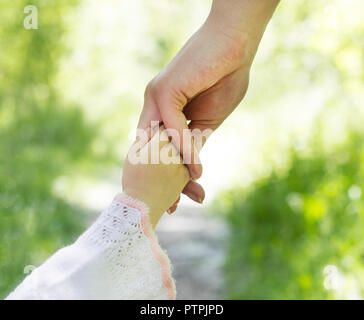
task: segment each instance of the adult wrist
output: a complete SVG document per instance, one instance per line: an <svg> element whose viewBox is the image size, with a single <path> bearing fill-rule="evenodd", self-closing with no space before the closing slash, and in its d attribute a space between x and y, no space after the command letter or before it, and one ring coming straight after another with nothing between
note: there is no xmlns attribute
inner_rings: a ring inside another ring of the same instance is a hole
<svg viewBox="0 0 364 320"><path fill-rule="evenodd" d="M271 18L280 0L261 0L257 1L245 0L214 0L210 11L209 18L217 20L225 25L240 31L261 31L263 32L267 24Z"/></svg>
<svg viewBox="0 0 364 320"><path fill-rule="evenodd" d="M244 59L242 66L250 68L262 37L267 25L275 10L280 0L261 0L257 1L245 0L214 0L211 9L210 13L205 23L204 27L211 30L214 32L220 32L235 42L239 46L243 46L245 50Z"/></svg>
<svg viewBox="0 0 364 320"><path fill-rule="evenodd" d="M222 28L231 28L231 30L235 30L239 32L243 31L244 27L244 13L237 1L214 0L208 17L207 21Z"/></svg>

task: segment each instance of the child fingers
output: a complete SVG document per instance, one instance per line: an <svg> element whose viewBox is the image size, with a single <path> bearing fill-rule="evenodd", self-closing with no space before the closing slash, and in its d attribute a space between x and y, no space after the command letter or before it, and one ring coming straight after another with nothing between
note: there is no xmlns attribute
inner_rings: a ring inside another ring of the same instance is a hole
<svg viewBox="0 0 364 320"><path fill-rule="evenodd" d="M176 205L174 206L173 206L167 210L167 212L169 215L173 214L176 210L177 209L177 205Z"/></svg>
<svg viewBox="0 0 364 320"><path fill-rule="evenodd" d="M145 128L138 128L137 131L137 135L134 144L138 144L138 148L137 152L141 152L140 151L153 137L157 131L160 126L160 122L156 121L153 121L152 123Z"/></svg>
<svg viewBox="0 0 364 320"><path fill-rule="evenodd" d="M180 196L179 196L175 203L167 210L167 213L170 214L174 213L176 211L178 204L180 200Z"/></svg>
<svg viewBox="0 0 364 320"><path fill-rule="evenodd" d="M170 142L171 138L163 125L149 129L150 133L147 135L151 137L149 141L143 145L140 149L140 156L147 157L146 159L149 159L149 163L158 164L156 163L169 164L171 163L176 164L181 164L182 160L178 151L174 145ZM146 134L144 134L144 142L146 139Z"/></svg>

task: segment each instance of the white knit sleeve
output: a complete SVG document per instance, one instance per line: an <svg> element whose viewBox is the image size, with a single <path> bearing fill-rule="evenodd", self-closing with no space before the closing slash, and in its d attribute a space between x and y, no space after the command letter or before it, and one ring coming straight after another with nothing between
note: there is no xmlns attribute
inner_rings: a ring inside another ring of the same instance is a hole
<svg viewBox="0 0 364 320"><path fill-rule="evenodd" d="M124 194L118 194L110 205L85 233L81 235L75 243L58 251L44 263L33 271L6 299L130 299L175 299L175 286L172 278L169 259L160 246L149 222L148 209L142 202L135 200Z"/></svg>

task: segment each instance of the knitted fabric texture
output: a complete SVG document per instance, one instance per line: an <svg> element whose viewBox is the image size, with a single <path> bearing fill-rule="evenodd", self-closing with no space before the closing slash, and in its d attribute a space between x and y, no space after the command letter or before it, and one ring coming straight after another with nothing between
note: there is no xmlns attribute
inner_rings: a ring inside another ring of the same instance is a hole
<svg viewBox="0 0 364 320"><path fill-rule="evenodd" d="M81 235L75 243L58 251L39 267L34 270L6 299L10 299L109 299L175 299L175 285L171 275L171 269L169 259L160 246L149 221L148 210L145 204L124 194L118 194L110 206L100 216L85 233Z"/></svg>

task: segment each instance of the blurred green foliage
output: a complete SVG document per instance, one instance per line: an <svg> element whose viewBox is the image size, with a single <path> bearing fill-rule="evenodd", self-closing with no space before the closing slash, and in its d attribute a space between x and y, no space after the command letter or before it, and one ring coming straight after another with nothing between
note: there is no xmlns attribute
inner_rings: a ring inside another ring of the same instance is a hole
<svg viewBox="0 0 364 320"><path fill-rule="evenodd" d="M364 201L360 194L364 187L364 133L352 132L347 142L329 153L322 152L323 148L317 140L309 155L291 149L290 164L285 172L273 172L269 177L259 180L247 189L240 188L225 193L220 202L220 210L225 214L231 231L228 241L228 258L225 265L228 297L235 299L320 299L344 297L356 288L330 287L328 277L340 276L324 272L326 266L334 265L342 275L349 276L353 275L356 280L353 285L364 287L364 244L362 234L364 227ZM341 289L342 296L338 296L334 289Z"/></svg>
<svg viewBox="0 0 364 320"><path fill-rule="evenodd" d="M165 26L156 23L158 13L167 17L170 9L178 12L181 22L186 16L185 5L164 3L157 5L150 3L140 8L127 1L83 2L78 0L60 1L35 0L31 2L23 0L0 1L0 298L4 297L25 277L24 268L33 265L37 266L59 248L70 243L83 231L88 220L84 210L68 202L64 191L55 191L58 179L69 176L72 181L76 175L105 180L105 176L110 176L110 165L117 164L118 168L128 146L126 141L133 125L129 120L139 112L145 84L158 69L169 59L183 41L174 30L184 30L183 26L167 29L171 31L164 36L160 30L166 30ZM26 30L23 25L25 7L30 4L38 7L38 30ZM144 22L144 13L153 29L147 26L142 39L138 39L137 48L133 47L135 38L139 37L138 29ZM139 20L135 21L134 13Z"/></svg>
<svg viewBox="0 0 364 320"><path fill-rule="evenodd" d="M73 241L84 228L86 220L80 208L76 208L52 191L58 177L81 172L94 176L96 165L115 163L115 151L120 159L128 146L126 140L130 130L135 124L142 103L143 91L148 80L166 64L200 24L208 12L209 1L178 0L140 1L109 0L103 2L71 0L65 1L34 0L31 4L37 6L39 14L39 30L25 30L23 26L25 0L6 0L0 3L0 297L4 297L24 276L23 269L28 265L37 265L58 248ZM227 298L336 298L360 293L364 284L362 269L363 251L360 237L363 229L363 133L352 128L363 126L364 24L362 17L364 6L362 0L302 1L282 1L265 35L252 69L252 81L245 104L252 110L280 110L278 130L271 130L269 137L280 131L282 135L303 133L286 130L288 110L314 118L316 110L321 110L322 130L313 136L315 141L306 153L290 147L286 155L279 154L277 158L287 158L286 166L273 169L272 174L258 180L247 188L236 188L219 196L220 207L232 232L226 243L229 247L225 269ZM239 110L232 115L237 119L245 119ZM264 152L275 151L267 142ZM345 128L346 118L352 118L350 124ZM326 269L329 264L338 269ZM218 134L225 134L222 127ZM235 168L237 172L247 168Z"/></svg>
<svg viewBox="0 0 364 320"><path fill-rule="evenodd" d="M297 118L306 116L313 109L320 110L308 134L293 127L294 139L288 143L288 151L284 154L274 150L274 138L267 137L263 152L266 167L270 167L248 187L240 187L224 192L218 200L220 213L224 216L230 229L227 241L227 254L225 269L227 298L238 299L317 299L360 298L364 295L364 202L362 193L364 189L364 134L363 130L364 54L364 26L362 16L364 2L335 0L329 3L325 1L282 1L266 36L270 39L262 43L253 72L257 81L252 86L248 99L251 106L276 106L295 110ZM283 125L275 129L284 132Z"/></svg>
<svg viewBox="0 0 364 320"><path fill-rule="evenodd" d="M76 5L79 1L46 1L36 0L32 2L43 13L39 17L43 27L35 32L24 29L23 24L24 15L23 10L29 1L16 0L14 1L1 1L0 7L0 164L0 297L4 297L24 276L23 269L28 265L38 264L58 248L72 241L85 225L81 210L77 210L52 194L52 184L57 176L64 174L71 169L75 170L81 162L92 162L93 156L90 146L96 129L85 123L81 111L75 106L65 105L59 97L53 81L57 68L57 64L65 49L62 38L65 28L63 18L65 13Z"/></svg>

